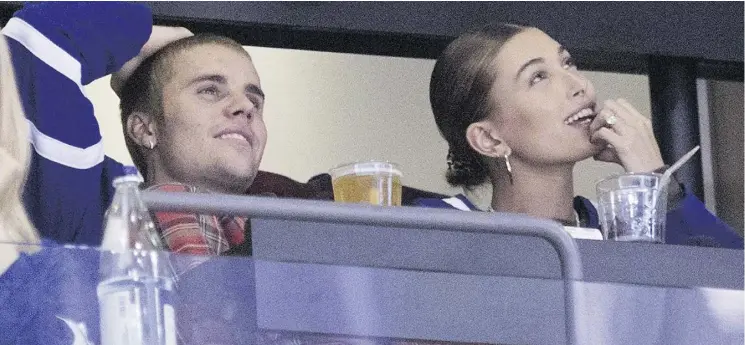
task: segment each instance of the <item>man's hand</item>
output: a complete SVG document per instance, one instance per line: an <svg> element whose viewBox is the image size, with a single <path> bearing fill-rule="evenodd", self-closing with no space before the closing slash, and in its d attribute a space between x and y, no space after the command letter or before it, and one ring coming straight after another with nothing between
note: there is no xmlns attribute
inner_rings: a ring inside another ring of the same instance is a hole
<svg viewBox="0 0 745 345"><path fill-rule="evenodd" d="M115 93L119 95L125 83L140 64L151 55L166 45L172 42L182 38L193 36L193 33L186 28L180 27L153 26L150 38L143 47L138 55L124 64L120 70L112 75L110 84Z"/></svg>

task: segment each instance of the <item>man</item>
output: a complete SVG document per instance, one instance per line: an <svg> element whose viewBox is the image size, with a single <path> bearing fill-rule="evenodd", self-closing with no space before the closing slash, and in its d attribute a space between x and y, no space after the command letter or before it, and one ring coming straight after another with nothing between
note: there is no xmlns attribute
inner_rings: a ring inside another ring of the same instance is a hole
<svg viewBox="0 0 745 345"><path fill-rule="evenodd" d="M30 140L34 149L24 200L32 221L43 237L57 242L96 245L101 243L103 218L113 196L112 179L123 174L123 166L104 155L99 128L82 86L123 67L112 79L112 85L122 97L123 119L128 145L149 186L158 189L244 193L256 174L266 141L266 130L262 119L263 99L259 78L248 54L236 42L220 37L192 37L186 29L153 27L150 11L145 6L122 3L33 3L27 5L10 20L3 32L8 38L20 94L30 127ZM243 240L243 219L215 219L211 233L205 232L205 219L193 214L191 228L197 225L203 236L197 241L204 247L189 252L193 238L177 235L171 236L186 252L218 254ZM176 230L185 223L183 217L177 217L166 229ZM185 37L172 45L167 44Z"/></svg>
<svg viewBox="0 0 745 345"><path fill-rule="evenodd" d="M152 27L152 16L147 7L138 4L102 2L27 3L2 30L7 39L21 102L25 111L33 151L24 193L24 203L34 226L45 239L61 243L96 245L101 243L103 218L113 196L112 179L124 173L123 166L104 155L102 142L92 106L85 95L83 85L115 71L136 56L128 66L146 65L150 55L167 43L192 35L183 29ZM262 154L266 135L258 104L263 101L257 74L245 52L211 46L208 53L195 44L178 50L164 50L163 57L173 53L174 60L154 71L165 74L152 76L163 89L157 96L161 112L149 113L137 104L127 118L127 133L132 141L151 150L143 153L149 183L179 182L219 192L243 191L251 183ZM11 258L0 263L3 269L10 265L0 280L0 301L4 302L0 317L7 331L0 335L0 344L89 344L98 338L96 295L98 252L94 250L67 250L44 240L45 249L38 254ZM206 272L192 271L180 281L179 298L202 299L200 292L207 287L216 291L250 294L247 278L233 283L232 290L199 283L218 277L215 273L231 274L243 268L213 269ZM194 338L187 327L223 314L223 305L215 303L198 310L202 319L188 319L179 326L185 344ZM231 334L249 333L254 325L241 318L234 318L233 323L224 322L219 325L232 326L239 322L243 328L233 327ZM220 326L199 330L200 337L211 339L221 332ZM230 304L232 309L249 310L250 298L243 298L249 306ZM188 316L192 308L185 304L178 312ZM199 114L225 117L203 121ZM246 138L246 142L233 142L236 133ZM179 68L181 58L195 63ZM196 153L195 160L187 160L189 151ZM113 78L122 82L124 73Z"/></svg>
<svg viewBox="0 0 745 345"><path fill-rule="evenodd" d="M260 80L249 55L240 44L220 36L203 35L184 38L166 45L133 69L131 76L116 76L114 86L121 99L122 121L128 148L149 189L168 191L209 192L244 194L256 176L267 138L263 117L264 94L260 86ZM168 249L180 253L218 255L244 242L245 219L236 217L159 212L155 214L156 225Z"/></svg>

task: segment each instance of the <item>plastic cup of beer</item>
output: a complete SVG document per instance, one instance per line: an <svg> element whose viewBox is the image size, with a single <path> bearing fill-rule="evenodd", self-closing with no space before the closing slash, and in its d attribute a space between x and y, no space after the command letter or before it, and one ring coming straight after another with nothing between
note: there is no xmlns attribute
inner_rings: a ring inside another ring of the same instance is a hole
<svg viewBox="0 0 745 345"><path fill-rule="evenodd" d="M660 185L662 175L651 173L629 173L612 176L598 182L596 186L598 197L599 215L602 232L605 239L619 241L664 243L667 207L667 188Z"/></svg>
<svg viewBox="0 0 745 345"><path fill-rule="evenodd" d="M330 172L335 202L352 203L367 203L382 206L400 206L402 193L401 178L402 174L398 166L394 163L378 161L367 161L345 164L332 169Z"/></svg>

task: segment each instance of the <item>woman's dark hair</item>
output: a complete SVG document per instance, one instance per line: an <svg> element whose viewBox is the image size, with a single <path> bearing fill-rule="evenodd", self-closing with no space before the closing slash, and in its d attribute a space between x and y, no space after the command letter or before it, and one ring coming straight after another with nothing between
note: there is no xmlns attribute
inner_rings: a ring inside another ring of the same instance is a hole
<svg viewBox="0 0 745 345"><path fill-rule="evenodd" d="M487 168L479 154L471 148L466 138L466 130L470 124L483 120L494 111L490 95L496 75L495 59L505 42L528 27L509 24L495 23L464 33L448 45L436 62L430 81L430 102L439 131L449 144L447 180L450 185L471 188L486 182L488 175Z"/></svg>

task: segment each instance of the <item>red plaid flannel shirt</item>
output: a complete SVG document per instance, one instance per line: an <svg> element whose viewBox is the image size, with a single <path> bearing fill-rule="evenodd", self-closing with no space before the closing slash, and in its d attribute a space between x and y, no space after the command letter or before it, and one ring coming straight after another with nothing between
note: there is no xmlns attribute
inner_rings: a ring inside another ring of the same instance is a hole
<svg viewBox="0 0 745 345"><path fill-rule="evenodd" d="M246 219L241 217L237 217L170 212L154 212L153 216L156 227L167 249L173 252L185 254L204 255L218 255L245 241L244 230ZM147 189L169 192L185 192L208 193L208 191L195 187L174 183L151 186Z"/></svg>

